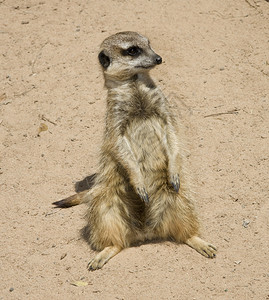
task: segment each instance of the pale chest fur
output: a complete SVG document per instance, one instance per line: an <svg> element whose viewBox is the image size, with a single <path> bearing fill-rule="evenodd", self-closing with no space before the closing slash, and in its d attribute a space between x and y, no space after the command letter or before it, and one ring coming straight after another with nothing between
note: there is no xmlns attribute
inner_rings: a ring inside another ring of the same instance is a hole
<svg viewBox="0 0 269 300"><path fill-rule="evenodd" d="M131 150L135 159L138 163L142 173L146 174L146 180L152 181L155 172L156 172L167 167L167 157L164 145L167 143L167 119L168 113L166 100L158 88L149 88L144 85L139 85L134 89L133 87L132 91L122 89L117 91L117 97L114 102L114 107L109 111L119 134L123 135Z"/></svg>

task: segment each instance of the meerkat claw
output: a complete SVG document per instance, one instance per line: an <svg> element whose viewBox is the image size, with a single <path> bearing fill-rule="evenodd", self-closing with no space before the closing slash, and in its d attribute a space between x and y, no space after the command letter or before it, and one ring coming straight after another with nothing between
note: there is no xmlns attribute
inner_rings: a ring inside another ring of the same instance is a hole
<svg viewBox="0 0 269 300"><path fill-rule="evenodd" d="M146 204L149 203L149 198L147 193L144 187L140 188L137 188L137 192L140 197Z"/></svg>
<svg viewBox="0 0 269 300"><path fill-rule="evenodd" d="M177 174L173 175L171 183L173 187L176 192L179 192L180 185L180 181L179 176L180 175Z"/></svg>

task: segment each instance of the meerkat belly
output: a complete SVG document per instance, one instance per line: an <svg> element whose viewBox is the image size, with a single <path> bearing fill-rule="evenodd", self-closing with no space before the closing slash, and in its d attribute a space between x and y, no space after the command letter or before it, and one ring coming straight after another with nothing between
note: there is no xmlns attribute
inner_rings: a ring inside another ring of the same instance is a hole
<svg viewBox="0 0 269 300"><path fill-rule="evenodd" d="M166 139L165 126L162 121L155 118L150 119L133 121L130 125L127 131L127 137L131 145L133 152L134 157L138 163L141 171L144 176L146 181L152 182L152 180L157 179L156 176L161 176L164 171L166 174L167 164L167 157L165 147Z"/></svg>

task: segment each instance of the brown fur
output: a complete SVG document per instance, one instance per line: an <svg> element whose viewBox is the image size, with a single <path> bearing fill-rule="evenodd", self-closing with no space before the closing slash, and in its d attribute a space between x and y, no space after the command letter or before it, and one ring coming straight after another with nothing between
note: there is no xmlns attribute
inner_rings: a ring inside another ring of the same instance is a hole
<svg viewBox="0 0 269 300"><path fill-rule="evenodd" d="M83 232L84 236L94 250L101 251L89 264L89 269L94 270L100 268L112 257L123 249L141 241L155 239L169 239L179 243L186 243L203 255L211 258L215 256L216 248L212 245L199 238L199 224L194 207L192 196L183 166L183 151L179 141L180 137L175 119L169 109L167 100L160 90L153 82L148 73L149 69L160 63L160 58L150 47L148 40L139 34L131 32L124 32L112 36L106 39L101 46L101 51L104 56L100 60L104 70L105 84L108 89L107 104L106 127L101 153L99 168L93 188L88 191L70 197L55 204L69 206L75 205L81 202L87 203L88 207L86 218L87 222ZM121 54L133 45L143 50L141 54L135 57Z"/></svg>

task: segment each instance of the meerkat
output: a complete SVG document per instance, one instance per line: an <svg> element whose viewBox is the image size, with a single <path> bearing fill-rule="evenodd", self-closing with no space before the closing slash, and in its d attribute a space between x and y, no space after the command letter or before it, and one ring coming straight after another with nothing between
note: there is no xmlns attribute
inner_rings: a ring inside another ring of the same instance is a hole
<svg viewBox="0 0 269 300"><path fill-rule="evenodd" d="M149 70L162 63L162 58L153 51L147 38L135 32L120 32L105 39L101 45L99 56L99 61L102 67L107 91L107 108L105 133L102 146L98 172L95 176L94 184L92 188L60 201L53 203L60 207L67 207L83 203L88 205L86 216L87 223L82 234L93 249L100 252L88 263L89 270L95 270L100 268L123 249L145 240L171 240L178 243L185 243L206 257L213 258L216 254L216 247L200 238L199 223L197 215L195 211L193 198L183 166L183 157L176 120L169 108L168 101L149 75Z"/></svg>

